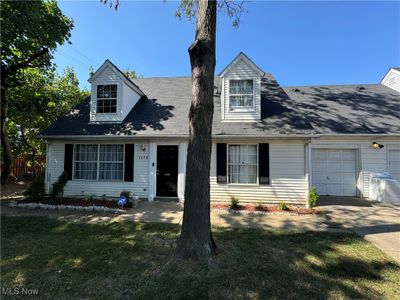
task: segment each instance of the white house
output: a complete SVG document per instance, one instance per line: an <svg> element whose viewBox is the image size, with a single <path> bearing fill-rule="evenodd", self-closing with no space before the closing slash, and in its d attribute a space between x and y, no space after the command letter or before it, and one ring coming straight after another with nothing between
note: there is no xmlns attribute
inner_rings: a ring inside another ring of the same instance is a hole
<svg viewBox="0 0 400 300"><path fill-rule="evenodd" d="M215 104L210 182L211 201L230 201L231 195L243 202L285 202L295 204L305 204L310 187L315 186L320 194L365 197L369 196L370 175L375 172L389 171L400 181L400 69L391 69L380 84L289 87L281 87L271 74L265 72L241 52L215 79ZM96 195L119 196L121 191L128 190L142 198L152 201L158 198L184 199L187 142L188 136L188 114L191 98L191 77L129 79L108 60L90 77L92 95L41 133L47 144L46 179L46 191L50 190L52 184L65 169L70 177L63 194L71 196Z"/></svg>

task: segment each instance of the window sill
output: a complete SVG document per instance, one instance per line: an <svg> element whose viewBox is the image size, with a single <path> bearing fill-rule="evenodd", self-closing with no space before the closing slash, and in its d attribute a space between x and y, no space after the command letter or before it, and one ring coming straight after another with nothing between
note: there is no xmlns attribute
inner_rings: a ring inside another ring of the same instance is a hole
<svg viewBox="0 0 400 300"><path fill-rule="evenodd" d="M229 113L237 113L250 112L254 113L256 112L254 108L232 108L234 109L229 109Z"/></svg>
<svg viewBox="0 0 400 300"><path fill-rule="evenodd" d="M124 183L126 181L122 180L104 180L88 179L73 179L68 181L77 182L94 182L98 183L105 182L120 183Z"/></svg>

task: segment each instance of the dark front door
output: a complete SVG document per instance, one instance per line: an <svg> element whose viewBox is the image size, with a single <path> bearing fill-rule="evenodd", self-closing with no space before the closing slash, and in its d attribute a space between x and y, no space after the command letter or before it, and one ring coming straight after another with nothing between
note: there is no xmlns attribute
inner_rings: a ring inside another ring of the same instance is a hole
<svg viewBox="0 0 400 300"><path fill-rule="evenodd" d="M157 196L162 197L177 197L177 190L178 168L178 146L164 145L158 145L157 148Z"/></svg>

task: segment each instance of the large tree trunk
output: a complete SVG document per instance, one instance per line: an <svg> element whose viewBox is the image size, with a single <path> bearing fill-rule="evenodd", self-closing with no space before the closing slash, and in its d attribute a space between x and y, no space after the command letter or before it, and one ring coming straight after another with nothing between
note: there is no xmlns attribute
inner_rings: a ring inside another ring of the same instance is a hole
<svg viewBox="0 0 400 300"><path fill-rule="evenodd" d="M212 142L211 138L214 103L214 81L215 59L216 27L216 1L199 0L196 18L196 35L195 42L190 46L189 51L192 73L192 100L189 115L189 138L187 159L185 193L184 214L181 235L178 242L177 253L183 257L189 257L198 259L207 258L216 253L216 246L211 234L210 215L210 162Z"/></svg>
<svg viewBox="0 0 400 300"><path fill-rule="evenodd" d="M8 107L8 101L7 88L5 74L2 74L1 77L1 137L2 155L2 159L3 167L1 173L1 184L5 184L10 175L11 171L12 156L11 149L7 134L6 127L6 122Z"/></svg>

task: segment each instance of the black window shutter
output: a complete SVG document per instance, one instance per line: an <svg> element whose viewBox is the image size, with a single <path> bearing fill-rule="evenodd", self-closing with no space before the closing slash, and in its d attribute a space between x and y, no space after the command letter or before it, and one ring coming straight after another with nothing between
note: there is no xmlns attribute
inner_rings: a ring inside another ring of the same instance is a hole
<svg viewBox="0 0 400 300"><path fill-rule="evenodd" d="M124 177L124 181L129 182L133 182L134 180L134 144L125 144L125 162Z"/></svg>
<svg viewBox="0 0 400 300"><path fill-rule="evenodd" d="M217 183L227 183L227 151L226 153L227 148L227 144L225 143L217 143Z"/></svg>
<svg viewBox="0 0 400 300"><path fill-rule="evenodd" d="M68 180L72 180L73 160L73 152L74 148L72 147L75 145L71 144L65 144L64 159L64 170L67 174L68 176Z"/></svg>
<svg viewBox="0 0 400 300"><path fill-rule="evenodd" d="M270 172L269 153L269 144L267 143L260 143L259 146L259 184L270 184Z"/></svg>

